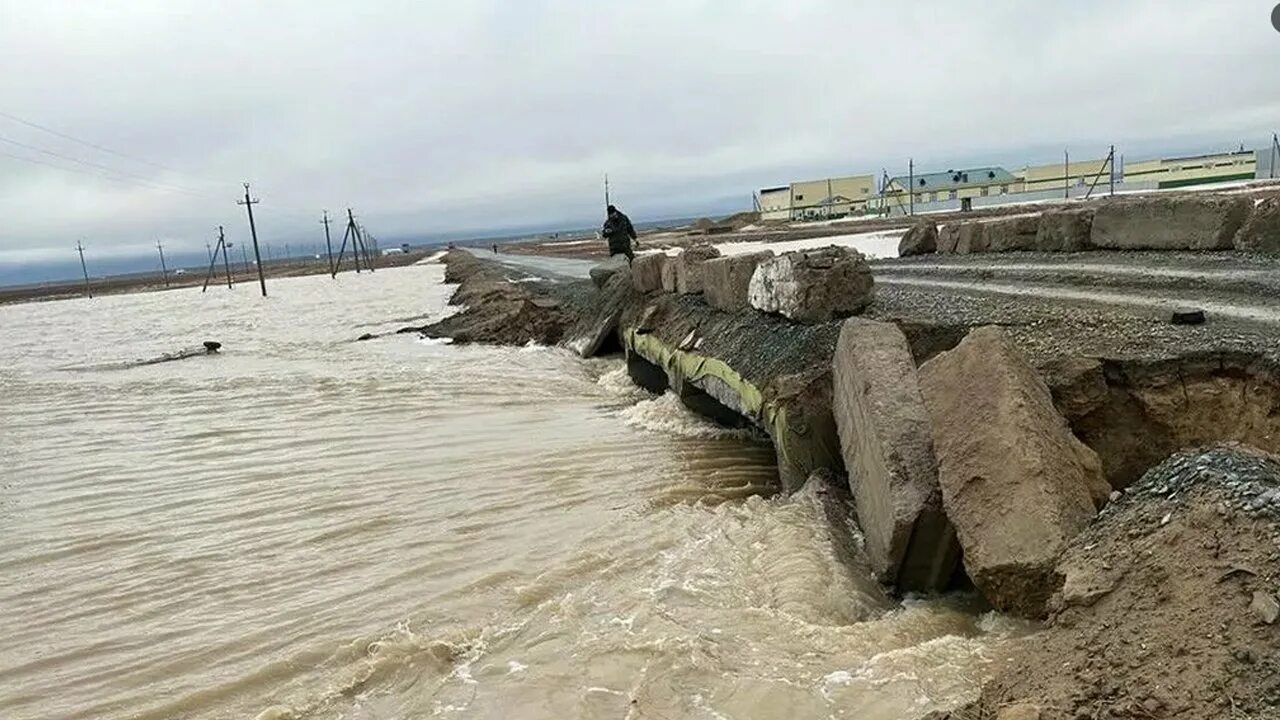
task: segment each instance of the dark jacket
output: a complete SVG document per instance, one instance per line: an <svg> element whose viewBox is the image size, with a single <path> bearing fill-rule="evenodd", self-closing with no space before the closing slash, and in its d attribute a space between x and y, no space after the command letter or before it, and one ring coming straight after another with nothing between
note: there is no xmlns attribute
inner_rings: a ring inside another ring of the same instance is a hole
<svg viewBox="0 0 1280 720"><path fill-rule="evenodd" d="M631 249L631 242L637 235L628 217L620 211L616 211L608 216L602 228L602 236L607 240L611 254L625 254L630 255Z"/></svg>

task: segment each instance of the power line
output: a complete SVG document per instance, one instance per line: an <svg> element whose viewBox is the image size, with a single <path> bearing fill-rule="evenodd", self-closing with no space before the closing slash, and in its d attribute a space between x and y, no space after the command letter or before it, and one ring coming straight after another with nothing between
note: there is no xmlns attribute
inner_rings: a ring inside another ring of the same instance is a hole
<svg viewBox="0 0 1280 720"><path fill-rule="evenodd" d="M184 188L157 183L145 177L122 171L106 166L48 150L0 136L0 141L12 145L60 159L72 162L145 183L159 189L169 190L201 197L201 193Z"/></svg>
<svg viewBox="0 0 1280 720"><path fill-rule="evenodd" d="M207 182L216 182L221 184L225 181L217 181L187 174L177 170L142 158L117 151L92 142L81 139L66 133L16 116L6 112L0 111L0 116L9 120L56 136L82 145L87 147L125 159L137 162L180 175L184 175Z"/></svg>

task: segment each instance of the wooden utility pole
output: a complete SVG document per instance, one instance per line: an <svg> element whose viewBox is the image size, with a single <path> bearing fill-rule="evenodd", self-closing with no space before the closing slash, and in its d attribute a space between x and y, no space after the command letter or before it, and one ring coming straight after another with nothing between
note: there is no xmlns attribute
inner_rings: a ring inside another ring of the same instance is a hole
<svg viewBox="0 0 1280 720"><path fill-rule="evenodd" d="M228 255L230 244L225 241L223 226L219 226L219 242L222 246L222 253L227 284L229 289L233 289L232 277L230 269Z"/></svg>
<svg viewBox="0 0 1280 720"><path fill-rule="evenodd" d="M1113 144L1110 147L1108 159L1110 170L1109 174L1110 178L1110 184L1109 195L1114 196L1115 188L1116 165L1115 164L1115 149Z"/></svg>
<svg viewBox="0 0 1280 720"><path fill-rule="evenodd" d="M326 248L329 268L332 276L334 275L333 266L333 258L330 233L330 221L327 215L327 210L324 210L322 222L325 228Z"/></svg>
<svg viewBox="0 0 1280 720"><path fill-rule="evenodd" d="M606 208L611 204L610 197L609 182L608 175L609 174L605 173L604 178L604 193Z"/></svg>
<svg viewBox="0 0 1280 720"><path fill-rule="evenodd" d="M166 288L170 287L167 272L167 268L163 253L163 249L161 241L157 240L156 246L159 254L162 271L163 280Z"/></svg>
<svg viewBox="0 0 1280 720"><path fill-rule="evenodd" d="M93 297L89 280L84 254L84 249L81 242L77 241L77 246L84 279L85 292L87 297L91 298Z"/></svg>
<svg viewBox="0 0 1280 720"><path fill-rule="evenodd" d="M245 206L247 210L253 245L255 252L255 258L262 296L266 298L267 294L264 274L254 220L252 206L260 202L259 200L251 198L249 190L250 186L249 183L244 183L245 196L243 201L237 201L237 203Z"/></svg>

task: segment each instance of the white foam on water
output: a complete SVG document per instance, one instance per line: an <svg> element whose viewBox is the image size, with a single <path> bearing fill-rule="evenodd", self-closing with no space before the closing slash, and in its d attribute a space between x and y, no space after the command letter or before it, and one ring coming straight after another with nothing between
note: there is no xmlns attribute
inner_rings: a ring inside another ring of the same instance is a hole
<svg viewBox="0 0 1280 720"><path fill-rule="evenodd" d="M690 438L701 439L743 437L750 437L750 431L723 427L697 415L683 405L675 395L667 393L657 398L643 400L621 411L620 416L624 423L633 428Z"/></svg>

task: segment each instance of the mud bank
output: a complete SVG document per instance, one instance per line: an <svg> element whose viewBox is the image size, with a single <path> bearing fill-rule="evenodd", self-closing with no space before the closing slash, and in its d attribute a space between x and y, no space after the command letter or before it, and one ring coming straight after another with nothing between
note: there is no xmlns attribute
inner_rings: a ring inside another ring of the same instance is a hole
<svg viewBox="0 0 1280 720"><path fill-rule="evenodd" d="M1266 452L1280 451L1280 378L1274 342L1253 328L1229 324L1173 329L1158 318L1072 309L1048 303L970 304L958 312L939 308L955 301L944 293L876 291L857 322L806 307L802 322L757 308L782 306L752 298L747 308L727 312L712 306L702 292L639 291L627 268L591 281L548 282L457 251L444 258L461 312L436 324L405 330L467 342L560 344L584 356L623 352L631 379L653 393L671 392L692 410L725 425L754 427L771 440L777 453L780 491L793 493L817 472L852 491L852 521L863 529L865 561L883 583L900 591L936 591L972 584L998 609L1048 620L1042 638L1067 658L1088 657L1093 649L1071 639L1077 628L1063 617L1082 580L1069 563L1105 543L1137 568L1159 545L1125 545L1125 540L1150 535L1144 524L1166 498L1150 491L1156 467L1179 450L1227 441L1245 443ZM998 678L971 717L1221 717L1195 714L1222 683L1196 675L1192 696L1122 696L1106 687L1088 696L1093 677L1124 671L1139 656L1116 652L1090 665L1092 671L1061 682L1092 703L1063 704L1044 688L1026 690L1031 706L1006 708L1009 680ZM1171 598L1172 615L1153 615L1125 605L1097 621L1099 628L1123 629L1159 651L1177 652L1159 628L1197 610L1203 593ZM814 255L789 258L776 285L790 289L845 261ZM1271 549L1260 557L1247 555L1253 577L1280 578L1280 557ZM1229 697L1261 708L1272 702L1268 685L1251 681ZM1194 516L1235 517L1217 510L1218 496L1208 491L1187 505ZM1019 662L1050 662L1032 642Z"/></svg>

